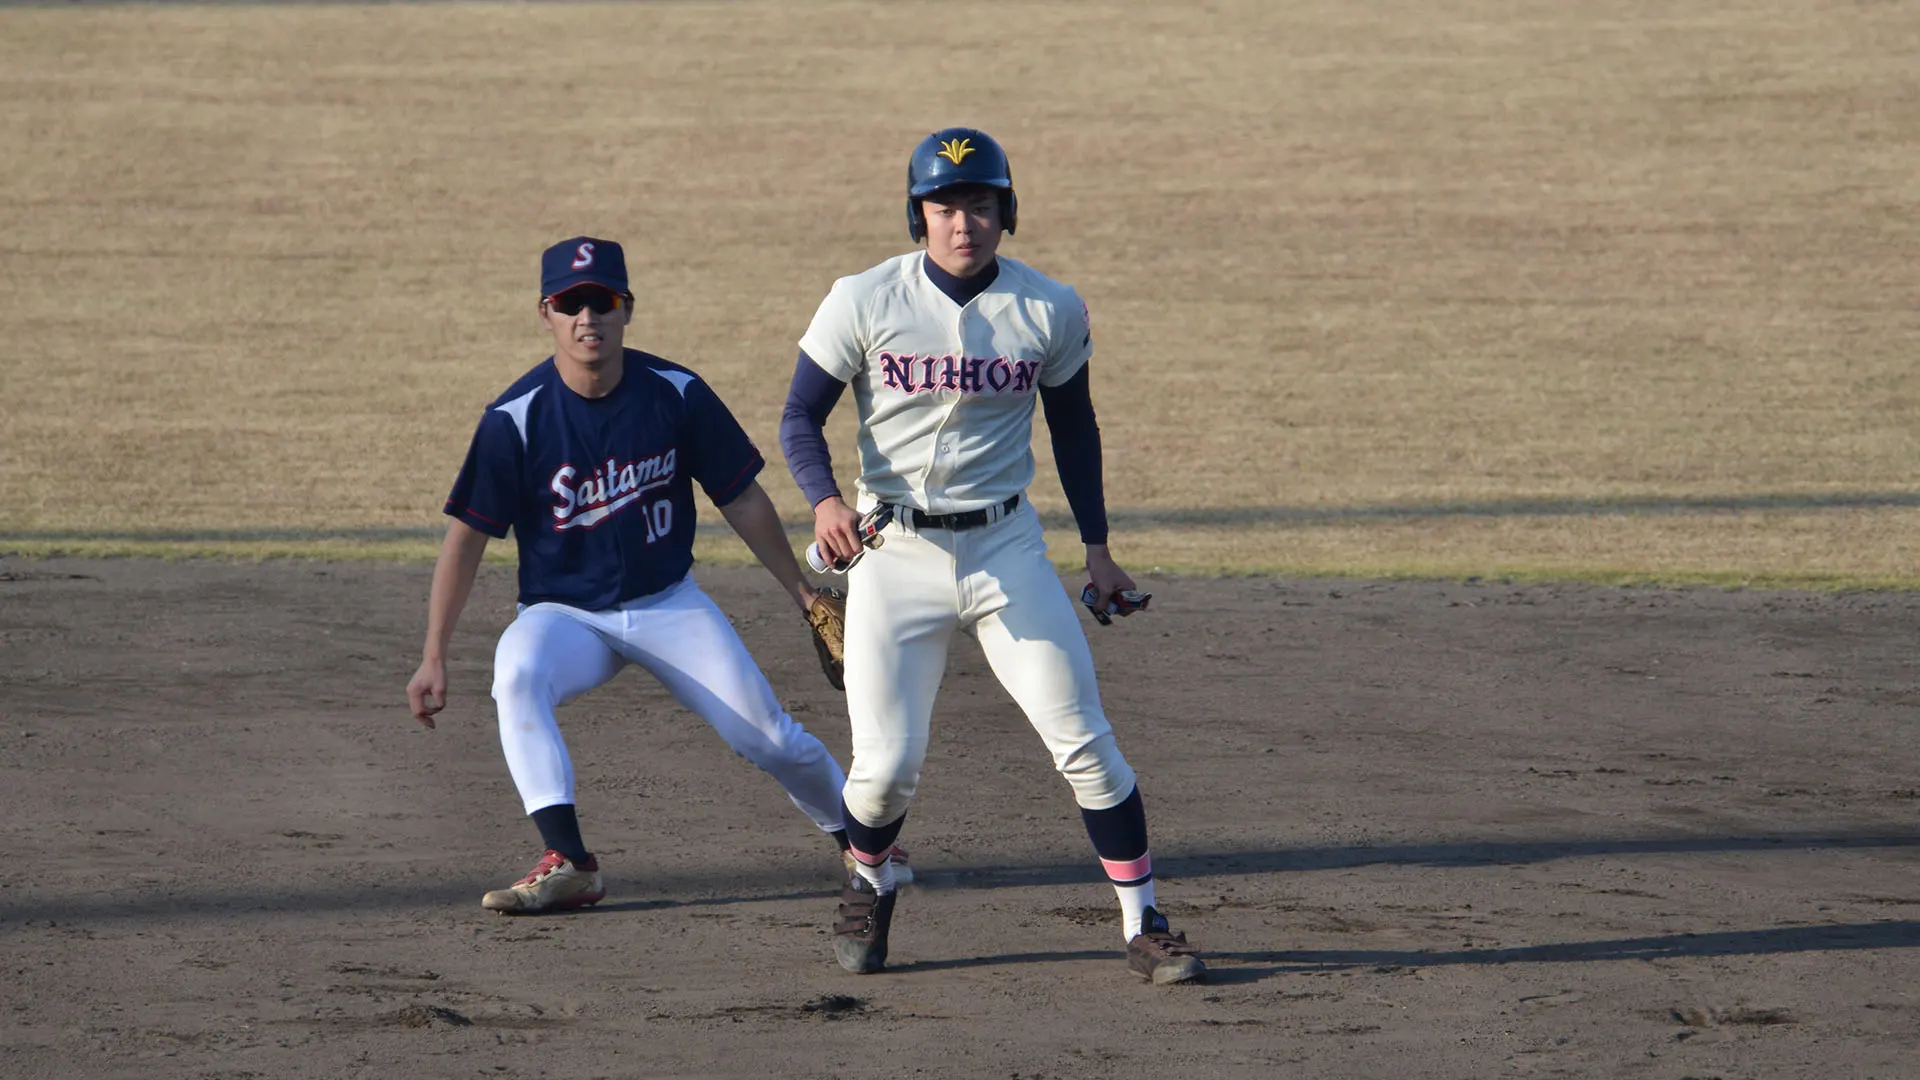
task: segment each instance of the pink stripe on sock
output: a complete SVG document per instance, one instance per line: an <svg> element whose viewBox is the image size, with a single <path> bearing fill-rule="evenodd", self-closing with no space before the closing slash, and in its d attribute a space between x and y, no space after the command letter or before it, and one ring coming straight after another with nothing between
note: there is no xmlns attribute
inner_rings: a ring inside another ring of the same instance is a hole
<svg viewBox="0 0 1920 1080"><path fill-rule="evenodd" d="M1112 881L1131 881L1146 877L1151 874L1151 862L1149 854L1144 854L1137 859L1126 861L1120 861L1101 859L1106 874Z"/></svg>
<svg viewBox="0 0 1920 1080"><path fill-rule="evenodd" d="M870 867L878 867L890 859L891 851L879 854L874 854L862 851L856 847L849 846L849 850L856 860Z"/></svg>

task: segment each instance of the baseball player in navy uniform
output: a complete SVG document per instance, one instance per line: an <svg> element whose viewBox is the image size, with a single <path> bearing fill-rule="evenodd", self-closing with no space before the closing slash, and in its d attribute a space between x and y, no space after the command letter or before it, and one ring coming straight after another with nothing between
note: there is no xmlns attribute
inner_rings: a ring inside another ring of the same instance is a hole
<svg viewBox="0 0 1920 1080"><path fill-rule="evenodd" d="M803 612L815 596L799 570L774 506L757 481L764 459L713 390L688 368L622 345L634 304L620 244L585 236L563 241L543 253L539 317L554 339L554 354L521 377L485 410L444 511L452 518L434 571L423 660L407 689L413 714L428 729L447 700L446 650L487 542L513 531L519 550L519 611L496 647L493 688L504 755L525 810L537 825L546 849L532 871L513 885L484 894L483 907L506 913L550 912L592 905L605 896L601 868L582 840L576 814L574 769L556 720L555 707L608 681L629 663L645 668L747 760L774 776L813 823L847 847L839 804L845 774L823 745L787 714L729 622L691 577L696 483Z"/></svg>
<svg viewBox="0 0 1920 1080"><path fill-rule="evenodd" d="M842 804L857 872L843 891L834 934L840 965L863 974L883 969L897 892L890 850L901 829L927 754L931 711L955 630L975 635L995 675L1025 713L1074 793L1095 851L1118 894L1128 967L1155 984L1192 982L1206 973L1196 952L1156 909L1144 809L1133 772L1117 747L1099 697L1091 654L1075 610L1048 557L1039 520L1023 493L1034 474L1032 420L1036 397L1045 410L1063 488L1084 541L1094 611L1127 614L1145 604L1108 551L1100 441L1089 389L1091 334L1086 308L1073 289L997 252L1003 235L1015 232L1017 207L1008 159L994 139L972 128L948 128L924 138L909 157L906 208L910 235L925 246L835 283L803 338L781 429L783 451L815 514L815 544L847 571L844 675L854 752ZM849 385L858 411L859 483L853 506L836 486L822 424ZM893 509L877 546L860 543L863 517Z"/></svg>

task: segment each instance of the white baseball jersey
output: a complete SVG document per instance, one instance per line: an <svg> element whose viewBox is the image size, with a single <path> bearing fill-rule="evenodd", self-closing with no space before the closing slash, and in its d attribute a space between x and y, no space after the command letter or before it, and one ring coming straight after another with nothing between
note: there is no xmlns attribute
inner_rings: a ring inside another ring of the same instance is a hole
<svg viewBox="0 0 1920 1080"><path fill-rule="evenodd" d="M860 420L861 491L881 501L943 514L989 507L1025 490L1033 476L1032 417L1037 387L1062 385L1083 367L1092 353L1087 309L1075 291L1020 262L1001 255L997 279L965 306L957 305L930 280L923 267L924 253L916 249L859 274L837 280L799 345L824 371L853 387Z"/></svg>

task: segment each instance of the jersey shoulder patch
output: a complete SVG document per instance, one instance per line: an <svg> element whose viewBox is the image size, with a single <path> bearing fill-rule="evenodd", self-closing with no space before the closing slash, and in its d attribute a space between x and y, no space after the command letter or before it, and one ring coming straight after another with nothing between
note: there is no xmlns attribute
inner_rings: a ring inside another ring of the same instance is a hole
<svg viewBox="0 0 1920 1080"><path fill-rule="evenodd" d="M533 400L544 387L536 386L517 397L493 406L492 411L504 413L511 418L519 435L524 449L528 447L528 413Z"/></svg>
<svg viewBox="0 0 1920 1080"><path fill-rule="evenodd" d="M698 374L680 364L650 353L630 349L625 352L629 371L636 367L642 368L673 386L681 399L685 400L689 386L700 381Z"/></svg>
<svg viewBox="0 0 1920 1080"><path fill-rule="evenodd" d="M673 385L682 398L685 398L687 386L697 380L697 376L688 371L664 369L651 366L648 370Z"/></svg>
<svg viewBox="0 0 1920 1080"><path fill-rule="evenodd" d="M487 411L488 415L496 412L504 414L511 419L525 449L529 445L530 417L533 404L542 389L559 376L550 356L522 375L492 402Z"/></svg>

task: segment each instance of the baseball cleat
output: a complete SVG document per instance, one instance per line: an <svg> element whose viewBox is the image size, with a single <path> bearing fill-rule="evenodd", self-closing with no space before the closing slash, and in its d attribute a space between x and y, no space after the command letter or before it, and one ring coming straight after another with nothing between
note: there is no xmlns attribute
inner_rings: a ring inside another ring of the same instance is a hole
<svg viewBox="0 0 1920 1080"><path fill-rule="evenodd" d="M876 895L869 884L855 874L844 886L834 928L835 958L845 970L860 974L878 973L884 969L887 957L889 927L898 892Z"/></svg>
<svg viewBox="0 0 1920 1080"><path fill-rule="evenodd" d="M896 844L890 850L890 860L892 864L896 888L914 883L914 873L907 852ZM850 878L858 876L855 857L849 851L842 851L843 863L846 873Z"/></svg>
<svg viewBox="0 0 1920 1080"><path fill-rule="evenodd" d="M1142 932L1127 943L1126 954L1130 970L1156 985L1165 985L1205 981L1206 968L1199 958L1197 949L1187 943L1184 933L1172 933L1166 919L1155 908L1149 907L1144 912Z"/></svg>
<svg viewBox="0 0 1920 1080"><path fill-rule="evenodd" d="M548 849L530 873L510 887L487 892L482 899L483 908L506 914L532 914L579 909L599 902L605 895L603 880L595 859L590 855L584 865L577 865L559 853Z"/></svg>

